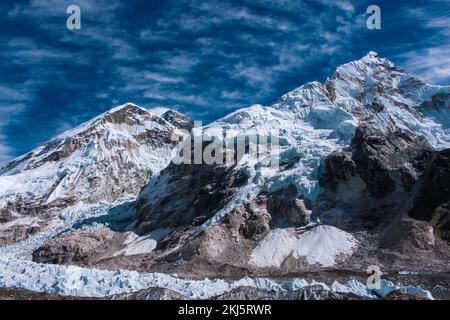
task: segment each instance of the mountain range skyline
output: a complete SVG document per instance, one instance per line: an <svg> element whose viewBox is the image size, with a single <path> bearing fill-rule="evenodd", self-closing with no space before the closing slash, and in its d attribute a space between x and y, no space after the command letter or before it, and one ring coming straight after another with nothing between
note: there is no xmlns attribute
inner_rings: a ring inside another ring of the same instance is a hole
<svg viewBox="0 0 450 320"><path fill-rule="evenodd" d="M112 107L130 101L148 108L162 106L175 109L205 123L209 123L232 111L255 103L270 104L279 96L309 81L317 80L323 83L337 65L359 58L372 49L416 75L436 84L450 83L448 65L448 16L450 5L449 1L380 1L382 30L367 30L366 24L368 1L274 1L174 1L169 4L164 1L152 1L151 7L144 1L76 1L81 10L81 30L68 30L65 25L67 17L66 9L72 2L61 0L24 0L4 3L0 6L5 15L0 24L0 32L5 44L0 50L0 66L4 71L0 76L0 110L4 115L0 121L0 163L9 160L32 149L55 135L73 127Z"/></svg>

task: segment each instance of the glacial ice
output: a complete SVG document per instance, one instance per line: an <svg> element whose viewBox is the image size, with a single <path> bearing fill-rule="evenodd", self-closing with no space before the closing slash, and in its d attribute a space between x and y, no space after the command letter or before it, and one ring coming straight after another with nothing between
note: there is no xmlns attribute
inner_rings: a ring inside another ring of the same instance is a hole
<svg viewBox="0 0 450 320"><path fill-rule="evenodd" d="M294 291L311 284L321 285L325 289L329 289L335 292L350 292L363 297L376 298L365 286L352 280L344 284L334 283L331 289L325 284L314 281L310 283L303 279L297 278L281 283L265 278L252 278L246 277L233 282L222 279L209 279L197 280L183 279L173 275L158 273L139 273L135 271L123 270L108 271L99 269L37 263L27 260L27 254L58 234L72 230L77 223L93 217L100 217L111 214L109 210L111 206L86 206L83 211L79 204L78 209L68 215L63 225L50 227L43 232L27 239L7 246L0 247L0 288L21 288L40 292L83 297L104 297L117 294L134 292L150 288L164 288L172 290L192 299L205 299L228 292L238 287L247 286L265 290ZM431 297L431 293L418 287L397 287L409 293Z"/></svg>

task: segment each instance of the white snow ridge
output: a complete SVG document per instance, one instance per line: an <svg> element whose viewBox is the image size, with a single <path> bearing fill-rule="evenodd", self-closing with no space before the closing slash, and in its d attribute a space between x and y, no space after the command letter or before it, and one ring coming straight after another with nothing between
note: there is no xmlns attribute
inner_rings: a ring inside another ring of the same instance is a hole
<svg viewBox="0 0 450 320"><path fill-rule="evenodd" d="M282 229L278 228L271 231L269 235L256 247L252 253L250 260L250 264L260 267L279 267L284 260L291 254L295 258L304 257L309 264L318 264L325 267L334 266L336 258L340 255L350 255L355 249L357 245L356 239L350 234L337 228L330 226L318 226L299 235L297 235L294 228L290 228Z"/></svg>

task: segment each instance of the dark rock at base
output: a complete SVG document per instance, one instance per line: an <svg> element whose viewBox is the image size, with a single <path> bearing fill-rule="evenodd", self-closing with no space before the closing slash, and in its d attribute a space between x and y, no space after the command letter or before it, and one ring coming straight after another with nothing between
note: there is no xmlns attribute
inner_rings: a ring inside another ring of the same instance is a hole
<svg viewBox="0 0 450 320"><path fill-rule="evenodd" d="M338 183L349 181L351 177L355 175L356 165L352 159L352 154L349 152L334 152L325 159L325 170L324 174L320 177L319 182L322 186L328 186L335 189Z"/></svg>
<svg viewBox="0 0 450 320"><path fill-rule="evenodd" d="M412 249L407 247L411 245L416 248L424 250L429 250L435 246L435 238L433 228L430 223L409 219L403 219L396 221L386 230L380 242L380 248L391 248L396 247L402 251L410 254Z"/></svg>
<svg viewBox="0 0 450 320"><path fill-rule="evenodd" d="M410 216L416 219L431 222L437 229L440 233L443 239L450 240L450 148L436 153L430 167L425 174L423 178L423 182L413 207L409 212Z"/></svg>
<svg viewBox="0 0 450 320"><path fill-rule="evenodd" d="M90 231L81 231L69 233L48 241L42 246L33 252L33 261L43 263L62 264L69 263L86 262L89 257L97 253L103 246L107 245L109 241L113 239L114 234L111 230L104 228L100 230Z"/></svg>

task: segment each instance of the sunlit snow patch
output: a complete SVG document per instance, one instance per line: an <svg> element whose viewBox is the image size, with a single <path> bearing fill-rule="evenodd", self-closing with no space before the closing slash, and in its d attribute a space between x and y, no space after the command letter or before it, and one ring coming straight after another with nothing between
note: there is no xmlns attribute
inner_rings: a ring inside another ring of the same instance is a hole
<svg viewBox="0 0 450 320"><path fill-rule="evenodd" d="M337 228L330 226L319 226L313 229L297 235L294 228L275 229L270 232L252 252L249 263L255 266L262 267L278 267L291 253L294 258L305 257L308 264L319 264L325 267L333 266L338 255L351 255L357 245L356 239L350 234Z"/></svg>
<svg viewBox="0 0 450 320"><path fill-rule="evenodd" d="M153 231L148 234L143 236L139 236L133 233L130 233L127 238L124 242L125 248L122 249L114 254L114 256L124 255L128 256L146 253L148 253L154 250L159 240L160 240L171 231L167 228L162 228Z"/></svg>

